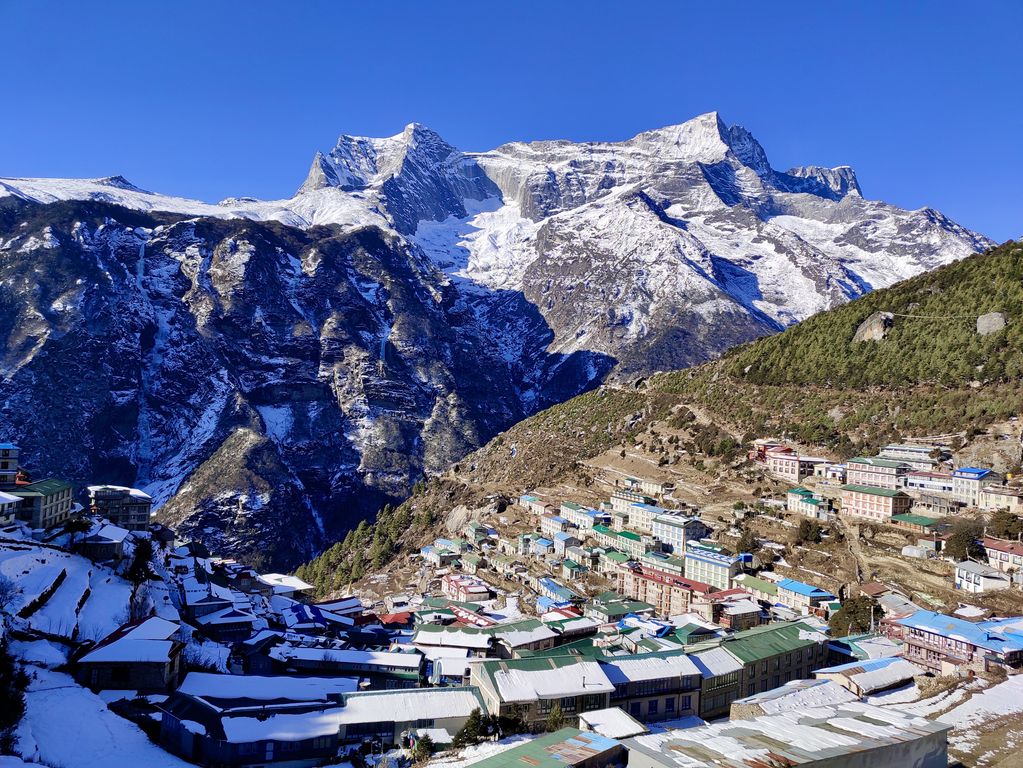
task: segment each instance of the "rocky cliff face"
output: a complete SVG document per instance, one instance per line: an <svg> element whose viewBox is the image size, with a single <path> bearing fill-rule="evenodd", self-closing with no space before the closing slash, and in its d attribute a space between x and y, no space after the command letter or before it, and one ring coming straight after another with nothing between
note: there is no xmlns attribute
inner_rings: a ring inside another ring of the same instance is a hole
<svg viewBox="0 0 1023 768"><path fill-rule="evenodd" d="M518 419L607 379L693 364L872 289L968 255L988 242L931 210L907 211L864 198L853 169L808 167L776 172L751 133L710 114L618 143L516 142L485 153L462 153L419 124L385 140L342 136L332 151L318 154L296 196L275 202L236 197L215 205L150 193L118 177L95 180L0 179L0 438L21 442L35 469L74 480L141 484L161 502L163 516L217 548L284 567L307 557L386 501L400 498L420 475L445 467Z"/></svg>
<svg viewBox="0 0 1023 768"><path fill-rule="evenodd" d="M162 505L162 516L224 552L235 552L283 567L300 561L390 500L401 497L419 476L442 469L527 413L516 367L498 355L473 314L421 253L390 232L371 226L344 233L335 228L296 229L273 223L143 214L102 203L65 202L45 206L10 201L4 206L0 253L0 314L3 436L18 440L34 469L83 481L132 483L146 487ZM545 377L543 349L534 363L535 406L556 402L588 385L585 376Z"/></svg>

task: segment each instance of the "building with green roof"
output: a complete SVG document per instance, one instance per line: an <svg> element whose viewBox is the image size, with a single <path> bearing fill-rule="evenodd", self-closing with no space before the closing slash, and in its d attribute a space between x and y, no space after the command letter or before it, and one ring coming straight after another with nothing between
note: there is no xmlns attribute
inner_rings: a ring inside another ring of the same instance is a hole
<svg viewBox="0 0 1023 768"><path fill-rule="evenodd" d="M616 531L603 525L595 525L592 530L594 538L601 547L619 550L627 553L634 557L639 557L646 552L647 548L642 536L635 532L626 530Z"/></svg>
<svg viewBox="0 0 1023 768"><path fill-rule="evenodd" d="M73 500L73 487L65 481L51 478L24 485L15 486L7 492L12 495L22 499L16 511L17 518L27 523L34 529L50 528L62 524L80 508Z"/></svg>
<svg viewBox="0 0 1023 768"><path fill-rule="evenodd" d="M849 460L846 464L847 484L886 488L894 490L902 485L902 479L912 468L908 463L894 460L876 457L859 457Z"/></svg>
<svg viewBox="0 0 1023 768"><path fill-rule="evenodd" d="M843 515L864 518L875 522L886 523L894 516L909 513L912 505L912 498L903 491L896 489L850 483L841 486L841 511Z"/></svg>
<svg viewBox="0 0 1023 768"><path fill-rule="evenodd" d="M629 754L621 743L593 732L583 732L575 728L564 728L554 732L539 736L474 764L478 768L589 768L609 768L613 766L625 766Z"/></svg>
<svg viewBox="0 0 1023 768"><path fill-rule="evenodd" d="M935 530L942 525L940 520L922 515L909 513L891 515L891 523L895 526L920 533L929 533Z"/></svg>

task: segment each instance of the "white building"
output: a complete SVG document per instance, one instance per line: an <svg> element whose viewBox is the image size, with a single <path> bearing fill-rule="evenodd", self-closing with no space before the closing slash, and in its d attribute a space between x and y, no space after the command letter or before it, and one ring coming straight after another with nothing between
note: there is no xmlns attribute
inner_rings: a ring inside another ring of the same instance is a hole
<svg viewBox="0 0 1023 768"><path fill-rule="evenodd" d="M955 588L975 594L1008 588L1010 584L1010 577L1005 573L988 565L971 561L965 561L955 564Z"/></svg>
<svg viewBox="0 0 1023 768"><path fill-rule="evenodd" d="M742 560L740 556L726 553L718 548L699 545L695 543L688 544L685 552L686 574L687 579L704 583L722 590L731 588L731 579L742 570Z"/></svg>
<svg viewBox="0 0 1023 768"><path fill-rule="evenodd" d="M894 490L904 486L903 476L912 468L907 462L874 457L858 457L849 460L846 465L846 484L884 488Z"/></svg>
<svg viewBox="0 0 1023 768"><path fill-rule="evenodd" d="M531 494L523 494L518 501L519 505L531 512L538 515L549 514L554 510L553 506L542 499Z"/></svg>
<svg viewBox="0 0 1023 768"><path fill-rule="evenodd" d="M945 455L945 451L940 446L930 445L898 444L889 444L879 452L879 456L883 458L901 461L907 463L915 469L922 470L930 470L935 466L938 460L936 457Z"/></svg>
<svg viewBox="0 0 1023 768"><path fill-rule="evenodd" d="M987 510L996 510L1003 509L1018 515L1023 514L1023 488L1001 485L988 485L980 489L978 496L978 507Z"/></svg>
<svg viewBox="0 0 1023 768"><path fill-rule="evenodd" d="M17 509L21 501L20 497L0 491L0 525L9 525L13 523L15 519Z"/></svg>
<svg viewBox="0 0 1023 768"><path fill-rule="evenodd" d="M961 467L954 470L952 474L953 487L952 494L955 499L968 506L975 507L980 506L980 492L985 486L999 483L1002 479L989 469L973 467Z"/></svg>
<svg viewBox="0 0 1023 768"><path fill-rule="evenodd" d="M711 531L709 527L705 525L699 517L668 513L654 517L652 524L652 532L654 537L660 540L663 546L670 552L678 554L685 551L687 543L691 541L698 541L709 535Z"/></svg>
<svg viewBox="0 0 1023 768"><path fill-rule="evenodd" d="M581 530L584 531L591 530L595 524L605 524L610 519L607 515L596 510L582 505L571 502L562 502L559 512L559 515Z"/></svg>
<svg viewBox="0 0 1023 768"><path fill-rule="evenodd" d="M931 494L950 494L953 489L952 473L946 472L922 471L913 471L905 474L905 482L907 490Z"/></svg>
<svg viewBox="0 0 1023 768"><path fill-rule="evenodd" d="M819 457L801 456L789 453L770 453L766 456L767 468L770 473L793 483L799 483L805 478L814 476L817 465L828 464L827 460Z"/></svg>

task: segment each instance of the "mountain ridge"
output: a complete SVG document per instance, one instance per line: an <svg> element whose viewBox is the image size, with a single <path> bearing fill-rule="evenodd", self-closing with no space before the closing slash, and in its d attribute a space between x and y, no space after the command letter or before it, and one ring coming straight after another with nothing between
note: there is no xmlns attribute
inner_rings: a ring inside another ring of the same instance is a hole
<svg viewBox="0 0 1023 768"><path fill-rule="evenodd" d="M782 438L842 458L868 454L889 442L937 434L961 444L1023 411L1023 243L1011 242L870 294L779 333L733 349L720 358L690 369L661 373L625 384L605 385L546 409L514 425L421 488L403 504L382 513L375 525L361 528L297 571L323 594L348 589L351 581L384 568L479 512L494 513L497 501L546 488L571 488L592 492L585 466L604 452L632 451L642 442L660 445L663 460L700 468L709 486L725 477L744 483L744 443L758 437ZM882 309L898 313L887 337L877 341L854 341L858 326ZM1006 324L997 331L980 333L975 320L991 312L1003 313ZM675 431L692 428L693 435L678 439ZM1023 449L1016 445L1015 464L1023 463ZM951 325L943 315L955 313L959 321Z"/></svg>
<svg viewBox="0 0 1023 768"><path fill-rule="evenodd" d="M144 484L163 504L166 518L227 554L268 556L276 568L299 562L387 502L398 502L422 475L436 474L519 419L600 384L697 364L896 280L960 259L989 242L932 210L908 211L864 198L851 168L774 170L753 134L711 113L619 142L516 142L482 153L461 152L418 123L390 138L341 137L331 151L318 153L295 197L275 202L233 197L216 205L149 193L119 177L60 181L0 179L0 309L2 437L38 456L36 470L77 480ZM59 414L91 451L88 463L72 461L56 417L32 424L28 413ZM50 387L69 371L77 378L71 388Z"/></svg>

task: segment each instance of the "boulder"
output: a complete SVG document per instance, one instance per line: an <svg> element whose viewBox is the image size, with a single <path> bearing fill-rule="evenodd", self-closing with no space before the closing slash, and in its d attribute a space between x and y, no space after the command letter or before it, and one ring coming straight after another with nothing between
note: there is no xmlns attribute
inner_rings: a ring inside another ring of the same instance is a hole
<svg viewBox="0 0 1023 768"><path fill-rule="evenodd" d="M854 342L865 341L879 341L885 338L893 323L893 317L892 313L879 311L874 313L869 316L861 323L857 329L853 339Z"/></svg>
<svg viewBox="0 0 1023 768"><path fill-rule="evenodd" d="M979 335L986 336L1000 331L1005 328L1007 321L1005 314L1001 312L992 312L979 316L976 323L976 330Z"/></svg>

